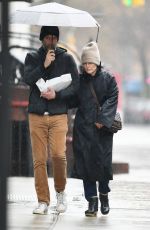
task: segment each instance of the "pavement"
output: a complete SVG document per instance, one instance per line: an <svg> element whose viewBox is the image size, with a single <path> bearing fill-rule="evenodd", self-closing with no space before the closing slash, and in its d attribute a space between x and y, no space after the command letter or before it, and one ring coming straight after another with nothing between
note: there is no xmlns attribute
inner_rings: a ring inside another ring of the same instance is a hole
<svg viewBox="0 0 150 230"><path fill-rule="evenodd" d="M68 179L67 188L66 188L68 204L68 209L66 213L62 214L58 214L55 210L55 193L53 187L53 179L49 178L49 182L51 193L51 198L52 200L48 215L40 216L42 215L33 215L32 211L36 204L36 197L34 189L34 178L9 178L8 182L10 187L8 195L8 229L15 230L33 229L46 230L50 229L61 230L65 229L80 230L86 229L90 230L97 229L117 230L123 229L142 230L146 230L150 229L150 181L140 181L132 175L129 180L128 175L116 175L114 179L111 183L110 204L111 209L109 215L104 216L99 212L97 218L88 218L84 216L84 212L87 208L87 204L84 198L83 194L82 181L74 179Z"/></svg>
<svg viewBox="0 0 150 230"><path fill-rule="evenodd" d="M139 230L150 230L150 178L149 180L150 170L150 145L148 135L150 131L150 127L140 127L136 128L132 127L127 127L120 134L116 134L114 142L114 151L115 153L113 159L117 162L121 161L128 162L130 166L129 174L114 174L114 180L110 182L111 192L109 196L111 210L109 214L105 216L100 213L99 210L97 217L90 218L85 217L84 212L87 208L87 203L84 198L83 191L82 181L80 180L68 178L66 190L68 203L68 209L64 214L60 214L55 211L56 198L53 183L53 178L49 178L49 185L51 193L51 204L47 215L35 215L31 213L37 203L34 185L34 178L20 177L12 177L8 178L8 192L7 196L8 200L8 229L13 230L47 230L53 229L56 230L84 230L82 229L93 230L97 229L106 230L122 230L126 229Z"/></svg>

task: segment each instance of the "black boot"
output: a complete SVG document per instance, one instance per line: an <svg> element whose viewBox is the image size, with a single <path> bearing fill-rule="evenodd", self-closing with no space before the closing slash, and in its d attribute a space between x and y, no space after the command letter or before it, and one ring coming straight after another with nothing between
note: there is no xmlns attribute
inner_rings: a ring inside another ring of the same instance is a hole
<svg viewBox="0 0 150 230"><path fill-rule="evenodd" d="M88 206L88 210L86 212L85 210L85 215L88 217L95 217L97 215L98 207L98 197L91 197L89 200Z"/></svg>
<svg viewBox="0 0 150 230"><path fill-rule="evenodd" d="M110 209L109 206L108 194L106 195L100 194L100 198L99 196L101 204L101 213L104 215L108 214Z"/></svg>

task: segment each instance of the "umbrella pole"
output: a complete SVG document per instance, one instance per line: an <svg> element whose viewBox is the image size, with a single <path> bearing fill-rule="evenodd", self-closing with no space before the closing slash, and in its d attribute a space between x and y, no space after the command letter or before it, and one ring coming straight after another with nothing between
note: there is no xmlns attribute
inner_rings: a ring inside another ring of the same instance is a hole
<svg viewBox="0 0 150 230"><path fill-rule="evenodd" d="M52 36L52 43L51 50L52 48L55 52L55 48L57 47L54 47L53 42L53 34Z"/></svg>
<svg viewBox="0 0 150 230"><path fill-rule="evenodd" d="M98 42L99 34L99 26L97 24L97 33L96 40L96 44Z"/></svg>

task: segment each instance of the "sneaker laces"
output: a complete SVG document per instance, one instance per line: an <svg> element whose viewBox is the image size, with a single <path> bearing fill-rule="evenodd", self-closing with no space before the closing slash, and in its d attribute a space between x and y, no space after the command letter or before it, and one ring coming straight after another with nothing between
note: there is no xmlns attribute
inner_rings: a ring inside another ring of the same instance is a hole
<svg viewBox="0 0 150 230"><path fill-rule="evenodd" d="M47 207L47 204L43 202L39 202L37 208L44 207L42 206Z"/></svg>
<svg viewBox="0 0 150 230"><path fill-rule="evenodd" d="M57 191L57 199L58 203L64 203L64 199L65 195L63 192L58 193Z"/></svg>

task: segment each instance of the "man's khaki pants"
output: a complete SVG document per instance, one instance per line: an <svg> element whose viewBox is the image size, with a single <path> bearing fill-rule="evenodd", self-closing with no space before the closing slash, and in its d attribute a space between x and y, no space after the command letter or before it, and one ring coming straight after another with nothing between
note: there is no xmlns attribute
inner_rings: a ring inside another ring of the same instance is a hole
<svg viewBox="0 0 150 230"><path fill-rule="evenodd" d="M67 114L50 116L48 115L43 115L29 114L29 124L31 140L32 150L34 169L35 185L38 201L39 202L46 202L48 205L50 202L50 196L48 182L47 169L48 149L48 145L50 148L50 152L52 161L54 181L55 190L58 192L65 190L66 180L66 168L67 164L66 159L66 136L68 129Z"/></svg>

